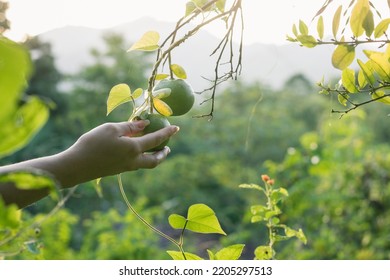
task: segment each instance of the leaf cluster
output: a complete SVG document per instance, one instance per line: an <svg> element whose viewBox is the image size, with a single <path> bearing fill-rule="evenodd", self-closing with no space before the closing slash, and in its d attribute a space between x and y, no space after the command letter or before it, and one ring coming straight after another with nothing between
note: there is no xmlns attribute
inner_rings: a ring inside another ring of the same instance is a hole
<svg viewBox="0 0 390 280"><path fill-rule="evenodd" d="M333 1L326 1L311 21L317 19L316 30L316 35L310 34L308 26L304 21L300 20L298 26L294 24L292 31L294 36L286 36L289 41L296 42L305 47L312 48L323 45L335 45L331 60L333 66L342 71L339 85L334 86L325 86L322 80L319 85L322 89L322 93L330 94L328 93L336 94L341 105L348 108L341 110L332 110L335 112L344 114L361 106L376 101L389 104L389 78L390 70L388 66L390 65L389 56L389 46L388 30L390 22L390 18L382 18L381 14L369 0L351 0L348 5L344 4L338 6L333 15L331 23L331 33L332 35L330 39L324 38L325 30L323 14L328 11ZM357 47L366 44L376 45L379 48L386 47L385 52L374 51L367 49L362 49L367 58L367 62L356 58ZM360 95L370 96L363 101L359 100ZM350 67L354 62L359 69L355 70ZM355 72L359 73L355 78ZM351 36L349 40L347 36Z"/></svg>
<svg viewBox="0 0 390 280"><path fill-rule="evenodd" d="M295 230L282 223L279 217L282 213L282 212L279 206L289 195L287 190L284 187L274 188L274 180L267 175L262 175L262 179L264 183L264 187L254 184L240 184L239 187L245 189L253 189L263 194L266 199L266 204L257 204L251 206L251 215L252 213L251 222L254 223L264 223L268 230L268 235L269 241L267 245L260 245L254 250L255 259L260 260L265 260L274 259L276 254L274 247L275 244L281 241L287 240L293 237L298 238L302 243L306 244L307 240L305 235L301 229Z"/></svg>
<svg viewBox="0 0 390 280"><path fill-rule="evenodd" d="M31 61L28 52L20 45L0 35L0 84L1 99L2 109L0 115L0 135L1 139L0 148L0 158L11 154L25 146L42 127L47 121L49 114L49 108L42 100L35 96L24 97L23 92L31 73ZM25 233L31 226L25 226L21 218L21 212L15 204L6 205L0 196L0 258L16 255L26 249L34 252L38 251L37 242L34 238L26 237ZM57 183L52 177L37 170L25 170L23 171L0 173L0 183L3 185L11 185L19 189L28 190L47 188L53 198L59 199L60 195L58 192Z"/></svg>

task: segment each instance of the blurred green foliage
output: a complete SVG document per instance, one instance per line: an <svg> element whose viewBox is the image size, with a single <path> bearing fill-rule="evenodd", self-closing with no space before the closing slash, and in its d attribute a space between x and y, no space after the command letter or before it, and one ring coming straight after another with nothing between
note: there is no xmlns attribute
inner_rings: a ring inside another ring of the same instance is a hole
<svg viewBox="0 0 390 280"><path fill-rule="evenodd" d="M206 247L215 251L226 245L237 243L246 244L242 258L253 259L254 248L259 244L267 242L266 226L250 223L249 205L260 202L249 193L237 188L240 183L259 182L260 174L268 173L276 180L276 184L287 189L290 195L283 205L281 220L293 228L302 228L307 236L307 246L297 241L282 242L275 248L279 259L390 259L390 153L387 108L380 104L374 104L338 119L338 115L331 115L330 111L339 102L318 94L304 76L298 74L287 81L282 89L275 90L261 84L237 82L228 85L217 97L214 119L210 121L189 116L170 118L171 123L179 125L182 130L169 142L172 150L168 160L154 170L142 170L123 174L124 187L130 200L140 213L160 229L173 235L166 219L172 213L184 215L188 206L197 203L208 204L216 213L228 237L211 236L203 237L188 235L185 248L206 258ZM91 183L81 186L62 210L42 224L39 239L43 247L41 257L47 259L169 259L165 251L173 249L137 220L127 209L121 197L115 177L101 179L103 198L99 198ZM150 68L148 55L129 54L124 51L128 46L118 34L105 37L107 49L91 51L96 63L87 66L79 73L66 79L70 86L65 94L53 87L53 95L44 97L57 103L58 113L53 114L41 135L37 136L30 145L13 156L2 160L2 164L39 155L47 155L67 148L85 131L106 121L124 121L132 111L125 106L115 111L108 119L105 115L105 103L110 89L113 85L125 82L133 88L146 87L146 69ZM25 210L34 215L47 212L53 204L45 199ZM209 110L205 104L191 112L195 116ZM23 252L16 257L23 259L37 258L29 252ZM34 86L34 94L42 95L38 86ZM33 83L42 83L46 77L42 76ZM60 78L50 80L58 85ZM49 58L49 66L56 68ZM45 54L51 56L50 49Z"/></svg>

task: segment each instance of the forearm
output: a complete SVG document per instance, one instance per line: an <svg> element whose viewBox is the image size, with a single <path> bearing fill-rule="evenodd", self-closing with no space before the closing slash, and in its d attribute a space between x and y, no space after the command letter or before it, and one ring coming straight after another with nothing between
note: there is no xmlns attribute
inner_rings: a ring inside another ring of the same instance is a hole
<svg viewBox="0 0 390 280"><path fill-rule="evenodd" d="M2 167L0 167L0 172L13 172L23 170L34 169L46 172L52 175L60 185L61 188L65 188L72 187L76 185L96 178L94 175L90 174L87 164L89 160L88 158L83 158L70 148L70 149L55 155L38 158Z"/></svg>
<svg viewBox="0 0 390 280"><path fill-rule="evenodd" d="M0 167L0 173L7 173L34 169L43 171L52 175L59 184L59 188L64 188L71 187L89 180L90 178L86 177L82 172L76 172L76 170L80 168L78 162L77 163L78 157L72 159L71 150L68 150L61 153L54 155L30 160L2 167ZM49 188L44 188L36 190L26 190L17 188L13 182L0 182L0 196L2 197L6 204L15 203L21 208L37 201L46 196L49 192Z"/></svg>

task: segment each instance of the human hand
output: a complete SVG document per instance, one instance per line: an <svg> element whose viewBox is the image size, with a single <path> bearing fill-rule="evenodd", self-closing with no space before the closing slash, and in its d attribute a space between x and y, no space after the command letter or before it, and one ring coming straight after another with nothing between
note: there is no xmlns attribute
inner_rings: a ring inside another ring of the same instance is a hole
<svg viewBox="0 0 390 280"><path fill-rule="evenodd" d="M141 121L114 123L107 123L97 127L83 135L79 139L74 145L64 152L65 162L71 162L69 176L73 177L72 181L86 181L106 176L117 174L142 168L153 168L160 164L169 154L170 150L167 146L163 150L153 153L144 153L149 150L159 145L176 133L180 129L176 126L170 126L144 136L136 137L149 123L146 119ZM75 183L66 182L63 186L69 186Z"/></svg>

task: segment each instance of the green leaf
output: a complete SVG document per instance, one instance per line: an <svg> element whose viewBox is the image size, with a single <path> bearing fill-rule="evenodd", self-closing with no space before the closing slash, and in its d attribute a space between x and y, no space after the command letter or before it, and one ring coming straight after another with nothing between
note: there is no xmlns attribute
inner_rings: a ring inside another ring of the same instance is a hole
<svg viewBox="0 0 390 280"><path fill-rule="evenodd" d="M251 211L252 215L254 215L263 214L266 210L267 212L267 207L263 205L252 205L251 207Z"/></svg>
<svg viewBox="0 0 390 280"><path fill-rule="evenodd" d="M245 246L244 244L235 244L222 249L215 254L214 257L215 260L238 260L240 257Z"/></svg>
<svg viewBox="0 0 390 280"><path fill-rule="evenodd" d="M157 74L155 78L155 80L161 80L165 79L169 77L169 74L165 74L161 73L163 74Z"/></svg>
<svg viewBox="0 0 390 280"><path fill-rule="evenodd" d="M332 25L332 30L334 38L336 38L339 27L341 14L342 10L342 5L340 5L336 11L333 18Z"/></svg>
<svg viewBox="0 0 390 280"><path fill-rule="evenodd" d="M0 87L1 99L0 122L0 127L3 127L3 120L9 120L14 114L18 107L18 103L22 95L24 89L30 76L32 67L30 57L28 51L22 46L0 35Z"/></svg>
<svg viewBox="0 0 390 280"><path fill-rule="evenodd" d="M302 36L303 35L308 35L308 31L309 31L307 26L301 19L299 22L299 30Z"/></svg>
<svg viewBox="0 0 390 280"><path fill-rule="evenodd" d="M222 229L216 216L214 212L211 208L204 204L195 204L190 206L188 210L187 219L181 216L176 214L170 215L169 222L172 227L176 229L182 229L184 228L194 232L201 233L216 233L226 235L226 234Z"/></svg>
<svg viewBox="0 0 390 280"><path fill-rule="evenodd" d="M358 92L358 88L356 86L355 72L354 70L349 68L345 68L342 72L342 84L346 90L350 93L356 93Z"/></svg>
<svg viewBox="0 0 390 280"><path fill-rule="evenodd" d="M170 116L174 113L173 112L170 106L166 103L160 99L158 98L153 98L153 105L156 110L162 115L168 117L166 116Z"/></svg>
<svg viewBox="0 0 390 280"><path fill-rule="evenodd" d="M171 257L174 260L202 260L204 259L194 254L186 252L184 252L185 258L184 257L182 253L183 252L177 251L167 251L167 252Z"/></svg>
<svg viewBox="0 0 390 280"><path fill-rule="evenodd" d="M364 29L367 36L368 37L370 37L374 31L375 25L374 20L374 16L371 10L369 10L364 20L362 25Z"/></svg>
<svg viewBox="0 0 390 280"><path fill-rule="evenodd" d="M284 241L289 239L292 237L289 237L281 235L275 235L274 238L275 241Z"/></svg>
<svg viewBox="0 0 390 280"><path fill-rule="evenodd" d="M389 104L390 106L390 96L385 96L385 92L384 91L380 91L379 90L375 91L372 95L372 99L377 99L378 102L383 102L381 103Z"/></svg>
<svg viewBox="0 0 390 280"><path fill-rule="evenodd" d="M380 22L379 23L375 28L374 33L374 37L377 38L378 38L384 35L387 30L390 23L390 18L386 18Z"/></svg>
<svg viewBox="0 0 390 280"><path fill-rule="evenodd" d="M285 233L287 237L295 237L299 239L302 243L307 244L307 239L305 235L302 230L303 229L300 229L297 231L290 228L286 226L285 227Z"/></svg>
<svg viewBox="0 0 390 280"><path fill-rule="evenodd" d="M350 25L352 32L355 37L359 37L363 34L365 30L364 31L363 23L370 9L369 6L369 0L358 0L353 9L351 13L350 21Z"/></svg>
<svg viewBox="0 0 390 280"><path fill-rule="evenodd" d="M50 194L53 198L58 199L59 193L58 195L57 183L52 176L41 171L34 169L29 170L22 170L14 172L0 174L0 182L12 182L16 188L24 190L34 190L46 188L50 191Z"/></svg>
<svg viewBox="0 0 390 280"><path fill-rule="evenodd" d="M322 40L324 35L324 25L323 16L320 16L317 22L317 30L319 38Z"/></svg>
<svg viewBox="0 0 390 280"><path fill-rule="evenodd" d="M215 255L211 250L207 249L208 257L209 255L209 260L216 260Z"/></svg>
<svg viewBox="0 0 390 280"><path fill-rule="evenodd" d="M202 8L203 7L210 1L208 0L192 0L186 3L186 12L185 16L189 16L191 14L195 11L200 11L202 12L213 10L215 7L215 3L211 5L206 9L203 11Z"/></svg>
<svg viewBox="0 0 390 280"><path fill-rule="evenodd" d="M226 235L226 233L222 229L216 216L214 212L211 208L204 204L195 204L189 207L187 219L188 221L187 229L195 232L202 233L216 233Z"/></svg>
<svg viewBox="0 0 390 280"><path fill-rule="evenodd" d="M265 219L267 220L280 214L281 214L281 213L280 209L278 209L274 210L265 212Z"/></svg>
<svg viewBox="0 0 390 280"><path fill-rule="evenodd" d="M25 103L11 115L9 115L7 119L0 119L0 157L8 155L25 146L36 134L44 125L47 121L49 117L49 108L38 98L33 96L27 99Z"/></svg>
<svg viewBox="0 0 390 280"><path fill-rule="evenodd" d="M10 154L23 147L31 140L47 121L49 116L49 110L46 104L36 97L27 97L22 106L20 101L23 91L27 85L27 82L30 76L32 67L29 53L26 48L0 35L0 91L1 99L0 122L0 158Z"/></svg>
<svg viewBox="0 0 390 280"><path fill-rule="evenodd" d="M383 81L388 82L390 82L390 67L389 58L387 53L376 52L374 51L364 50L363 52L365 53L370 60L372 66L375 71L380 77Z"/></svg>
<svg viewBox="0 0 390 280"><path fill-rule="evenodd" d="M197 8L195 4L193 3L195 2L190 1L186 3L186 7L185 16L186 17L193 13L196 9Z"/></svg>
<svg viewBox="0 0 390 280"><path fill-rule="evenodd" d="M101 184L101 179L103 178L96 178L98 179L94 180L94 184L93 185L96 192L99 198L103 198L103 190Z"/></svg>
<svg viewBox="0 0 390 280"><path fill-rule="evenodd" d="M170 67L170 68L175 76L180 79L187 79L187 75L185 70L184 69L184 68L177 64L172 64Z"/></svg>
<svg viewBox="0 0 390 280"><path fill-rule="evenodd" d="M374 74L369 65L372 62L368 61L366 64L359 59L357 59L357 62L360 68L358 78L359 85L362 89L368 82L372 87L375 83L375 79Z"/></svg>
<svg viewBox="0 0 390 280"><path fill-rule="evenodd" d="M289 195L287 190L284 188L280 188L273 190L271 194L271 198L275 204L280 201L284 199Z"/></svg>
<svg viewBox="0 0 390 280"><path fill-rule="evenodd" d="M292 31L296 38L298 35L299 35L297 29L296 24L293 24Z"/></svg>
<svg viewBox="0 0 390 280"><path fill-rule="evenodd" d="M317 41L316 40L313 36L309 35L298 35L297 38L300 43L304 46L309 48L313 48L314 47L317 45Z"/></svg>
<svg viewBox="0 0 390 280"><path fill-rule="evenodd" d="M255 252L255 260L269 260L273 258L274 254L274 253L273 249L269 246L259 246L255 249L254 254Z"/></svg>
<svg viewBox="0 0 390 280"><path fill-rule="evenodd" d="M251 206L251 212L253 216L252 217L251 221L252 223L264 221L268 220L273 217L278 215L281 214L281 210L277 207L273 210L268 209L266 206L260 205L255 205Z"/></svg>
<svg viewBox="0 0 390 280"><path fill-rule="evenodd" d="M343 94L338 94L338 100L341 105L346 106L347 106L347 102L349 98L349 95Z"/></svg>
<svg viewBox="0 0 390 280"><path fill-rule="evenodd" d="M333 53L332 58L332 65L336 68L342 70L346 68L354 61L355 57L355 47L351 45L345 45L341 44L339 45L338 45Z"/></svg>
<svg viewBox="0 0 390 280"><path fill-rule="evenodd" d="M50 188L55 188L56 185L52 178L39 172L37 170L35 174L33 170L29 171L27 170L25 171L19 171L10 173L6 173L0 174L0 182L13 182L18 189L29 190L40 189L49 187Z"/></svg>
<svg viewBox="0 0 390 280"><path fill-rule="evenodd" d="M131 92L130 87L126 84L122 83L122 84L115 85L110 91L107 101L107 114L105 115L109 115L114 109L120 105L128 102L131 101Z"/></svg>
<svg viewBox="0 0 390 280"><path fill-rule="evenodd" d="M140 40L133 44L131 48L128 51L128 52L136 50L145 51L153 51L158 49L159 48L159 44L158 43L160 39L160 36L158 32L154 31L148 31L142 36Z"/></svg>
<svg viewBox="0 0 390 280"><path fill-rule="evenodd" d="M280 219L276 217L273 217L270 222L274 225L278 225L280 223Z"/></svg>
<svg viewBox="0 0 390 280"><path fill-rule="evenodd" d="M251 223L263 222L265 220L264 215L255 215L251 217Z"/></svg>
<svg viewBox="0 0 390 280"><path fill-rule="evenodd" d="M171 227L175 229L184 229L186 225L187 222L186 218L180 215L176 214L172 214L168 217L168 221Z"/></svg>
<svg viewBox="0 0 390 280"><path fill-rule="evenodd" d="M254 189L264 192L266 191L260 186L256 184L241 184L240 183L239 188L252 189Z"/></svg>
<svg viewBox="0 0 390 280"><path fill-rule="evenodd" d="M142 95L144 91L142 88L137 88L131 95L131 96L134 100L142 96Z"/></svg>

